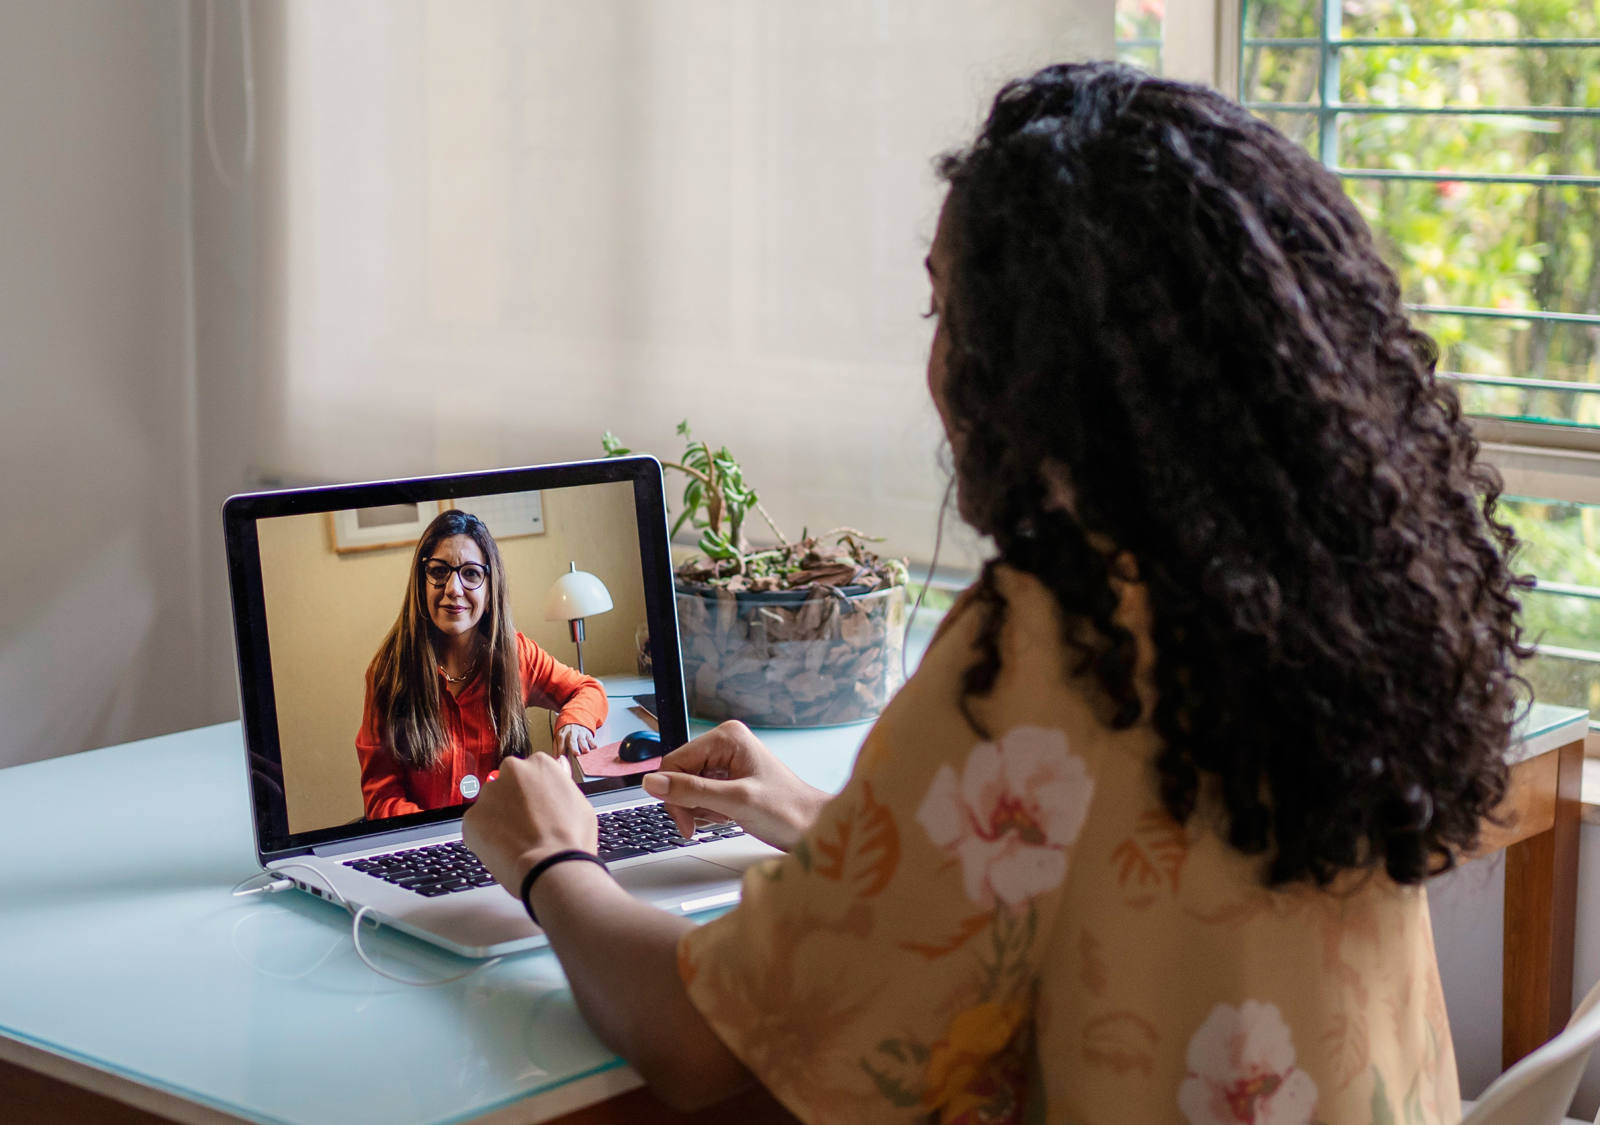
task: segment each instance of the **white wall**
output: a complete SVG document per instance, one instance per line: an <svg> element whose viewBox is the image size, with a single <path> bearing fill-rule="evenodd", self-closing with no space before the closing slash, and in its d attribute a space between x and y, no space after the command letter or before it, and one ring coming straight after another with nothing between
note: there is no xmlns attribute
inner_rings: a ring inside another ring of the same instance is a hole
<svg viewBox="0 0 1600 1125"><path fill-rule="evenodd" d="M1111 6L1101 0L788 2L484 0L343 6L251 0L248 54L240 0L0 0L0 348L4 387L0 575L0 766L232 717L236 705L219 503L265 476L356 478L594 455L603 428L670 456L679 416L736 450L791 533L851 522L891 536L890 552L925 555L943 482L921 370L926 343L920 262L939 202L930 157L967 137L999 80L1048 60L1109 51ZM957 533L947 564L974 546Z"/></svg>
<svg viewBox="0 0 1600 1125"><path fill-rule="evenodd" d="M194 592L202 608L197 644L196 692L204 697L210 722L237 716L237 686L220 510L227 496L258 486L257 436L271 412L276 390L261 374L272 352L273 333L259 323L260 296L272 274L274 258L257 233L260 217L276 203L274 192L260 188L255 154L275 143L276 107L282 100L282 5L252 0L220 0L214 5L184 0L191 14L187 27L188 86L185 99L189 161L189 209L192 221L194 412L197 423L193 487L200 573ZM248 2L252 62L247 71L242 52L247 38L240 16ZM210 85L205 79L208 43L212 60ZM247 77L253 80L253 105L245 97ZM212 143L208 142L205 124L209 109Z"/></svg>
<svg viewBox="0 0 1600 1125"><path fill-rule="evenodd" d="M1501 998L1504 867L1503 854L1470 864L1431 881L1428 889L1435 944L1464 1097L1475 1098L1500 1071Z"/></svg>
<svg viewBox="0 0 1600 1125"><path fill-rule="evenodd" d="M196 429L187 312L186 4L160 0L0 0L0 359L3 405L0 409L0 530L0 716L0 766L189 726L226 716L202 674L203 582L195 469Z"/></svg>
<svg viewBox="0 0 1600 1125"><path fill-rule="evenodd" d="M968 140L1001 81L1050 62L1111 52L1111 0L420 0L284 6L285 86L280 142L262 146L263 171L288 203L260 227L282 258L283 291L261 306L281 339L271 380L283 390L261 433L267 466L300 476L350 478L597 456L602 430L668 459L683 448L672 427L687 416L701 437L733 450L788 535L851 524L888 538L889 552L927 558L945 478L935 459L941 433L925 387L927 282L922 265L944 191L931 170L935 154ZM966 546L956 533L946 561Z"/></svg>

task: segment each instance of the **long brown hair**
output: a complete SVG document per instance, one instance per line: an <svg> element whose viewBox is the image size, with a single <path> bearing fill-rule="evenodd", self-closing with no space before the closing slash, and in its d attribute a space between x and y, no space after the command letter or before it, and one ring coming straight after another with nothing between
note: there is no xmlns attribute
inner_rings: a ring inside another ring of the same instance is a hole
<svg viewBox="0 0 1600 1125"><path fill-rule="evenodd" d="M496 543L481 520L469 513L453 509L441 513L425 530L415 550L401 611L374 658L370 673L375 707L382 716L385 744L400 761L416 769L429 770L442 761L446 740L441 718L438 670L440 660L434 639L436 631L427 613L424 564L441 540L464 535L478 545L487 565L487 603L476 629L489 695L490 714L496 730L501 757L526 755L529 745L523 694L505 571Z"/></svg>

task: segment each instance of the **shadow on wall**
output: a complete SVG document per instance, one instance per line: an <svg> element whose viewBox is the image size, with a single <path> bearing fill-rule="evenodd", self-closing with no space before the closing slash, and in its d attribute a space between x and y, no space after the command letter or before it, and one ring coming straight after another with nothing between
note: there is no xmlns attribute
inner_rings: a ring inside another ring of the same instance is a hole
<svg viewBox="0 0 1600 1125"><path fill-rule="evenodd" d="M301 832L348 822L363 814L354 741L361 720L367 667L401 608L415 543L344 553L335 551L330 516L321 513L262 520L258 531L290 831ZM546 592L572 561L601 579L613 598L613 610L586 620L585 668L592 675L634 674L637 633L646 619L631 483L620 482L581 489L553 489L542 492L543 533L496 539L506 568L514 626L562 662L576 666L576 651L565 623L544 620ZM536 747L549 733L544 711L529 714Z"/></svg>

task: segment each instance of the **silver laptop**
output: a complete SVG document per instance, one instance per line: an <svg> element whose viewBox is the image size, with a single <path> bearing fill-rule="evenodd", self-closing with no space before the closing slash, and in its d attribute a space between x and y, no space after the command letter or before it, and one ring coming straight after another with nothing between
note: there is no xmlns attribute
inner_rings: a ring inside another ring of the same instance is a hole
<svg viewBox="0 0 1600 1125"><path fill-rule="evenodd" d="M632 893L665 909L693 914L734 903L743 871L776 851L728 827L707 828L688 841L660 824L662 809L640 786L660 756L688 738L661 467L652 457L633 457L478 473L250 494L229 498L223 511L235 630L244 736L258 861L310 894L368 908L367 916L467 957L488 957L546 944L520 903L489 879L460 841L460 819L490 776L480 765L415 770L393 752L368 684L369 667L404 613L414 612L426 633L428 612L407 609L429 589L418 545L450 510L471 513L492 536L501 563L492 594L508 610L514 631L558 661L597 679L606 693L606 719L596 732L597 747L580 757L581 787L602 818L602 854L616 879ZM481 685L474 712L469 679L449 717L452 731L490 719ZM549 748L555 711L531 705L525 714L533 753ZM579 574L585 597L562 596ZM451 574L443 587L456 592L462 576ZM469 571L468 578L490 588L485 574Z"/></svg>

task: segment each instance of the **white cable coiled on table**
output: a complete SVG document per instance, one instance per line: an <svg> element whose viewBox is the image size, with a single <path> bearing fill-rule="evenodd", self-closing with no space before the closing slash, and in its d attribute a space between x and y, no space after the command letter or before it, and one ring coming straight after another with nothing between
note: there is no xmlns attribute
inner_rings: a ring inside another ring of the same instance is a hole
<svg viewBox="0 0 1600 1125"><path fill-rule="evenodd" d="M370 906L353 909L347 899L329 882L324 873L309 864L297 863L284 863L269 871L257 873L235 884L232 892L235 897L258 893L271 893L295 884L293 880L279 875L284 868L298 868L313 873L322 884L328 897L352 914L352 941L358 957L372 971L389 980L416 987L436 987L455 983L500 963L504 957L496 957L453 975L433 980L421 980L394 974L375 963L365 950L361 942L360 927L362 920L373 910ZM279 876L288 881L281 886L269 883L257 888L246 889L246 884L264 875ZM320 967L321 960L313 968Z"/></svg>

